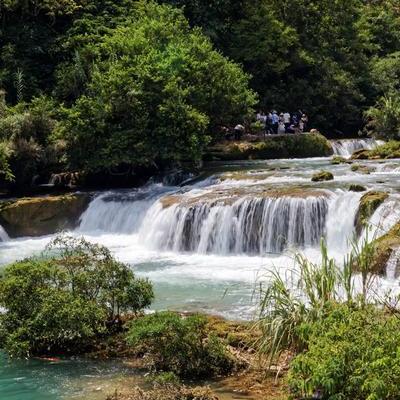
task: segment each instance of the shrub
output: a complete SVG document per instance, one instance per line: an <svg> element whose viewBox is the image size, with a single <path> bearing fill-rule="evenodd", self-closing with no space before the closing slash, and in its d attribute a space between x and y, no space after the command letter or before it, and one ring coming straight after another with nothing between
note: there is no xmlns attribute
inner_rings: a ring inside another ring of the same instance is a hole
<svg viewBox="0 0 400 400"><path fill-rule="evenodd" d="M399 350L400 332L400 321L398 317L385 315L383 311L371 306L364 309L354 309L346 305L334 306L325 318L304 328L310 333L307 351L296 357L291 366L289 376L289 383L294 397L310 397L331 400L343 399L364 400L376 400L380 399L393 400L400 398L400 389L398 378L400 371L400 354Z"/></svg>
<svg viewBox="0 0 400 400"><path fill-rule="evenodd" d="M110 332L110 327L119 326L119 314L125 312L138 312L149 305L153 297L152 286L147 280L137 279L127 265L120 263L113 258L108 249L102 246L91 244L83 239L77 239L69 237L59 237L50 244L43 259L27 259L7 266L0 280L0 306L6 309L5 313L0 315L0 346L13 356L29 356L37 354L60 352L76 353L85 350L100 335Z"/></svg>
<svg viewBox="0 0 400 400"><path fill-rule="evenodd" d="M133 346L142 346L151 356L152 367L157 370L170 371L181 377L206 377L228 372L233 366L233 361L225 349L223 342L213 334L209 334L206 327L207 321L204 317L197 315L184 317L172 312L164 312L146 316L132 323L127 340Z"/></svg>

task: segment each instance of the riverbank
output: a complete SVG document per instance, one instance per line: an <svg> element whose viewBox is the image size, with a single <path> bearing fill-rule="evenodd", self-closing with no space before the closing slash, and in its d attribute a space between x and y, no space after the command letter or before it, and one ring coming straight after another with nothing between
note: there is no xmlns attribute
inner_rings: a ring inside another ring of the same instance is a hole
<svg viewBox="0 0 400 400"><path fill-rule="evenodd" d="M322 135L318 133L309 134L289 135L268 135L254 142L246 141L234 142L228 141L216 144L208 149L204 156L204 160L211 161L254 160L292 158L327 157L333 154L333 148L329 141Z"/></svg>

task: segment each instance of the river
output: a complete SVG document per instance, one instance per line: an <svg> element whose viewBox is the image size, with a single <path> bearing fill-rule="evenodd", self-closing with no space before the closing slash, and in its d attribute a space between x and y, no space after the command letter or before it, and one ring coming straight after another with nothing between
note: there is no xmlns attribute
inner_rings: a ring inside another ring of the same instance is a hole
<svg viewBox="0 0 400 400"><path fill-rule="evenodd" d="M267 279L267 272L274 268L290 276L294 263L294 253L299 250L316 262L319 258L319 243L322 237L326 238L330 255L341 261L349 249L348 240L354 236L354 222L362 194L347 190L351 184L363 185L368 189L388 191L390 196L371 219L379 235L388 230L400 219L400 160L361 162L371 169L370 175L353 172L348 164L331 165L331 158L319 158L218 163L209 163L200 178L180 188L152 182L140 189L114 191L98 193L82 216L79 228L70 234L83 235L92 241L104 244L111 249L118 259L131 265L138 275L147 277L155 284L156 298L153 309L195 310L220 315L234 319L248 319L254 316L257 300L255 288L260 281ZM79 368L70 375L68 366L58 368L38 366L45 371L25 380L28 389L44 379L55 389L45 397L29 397L18 391L20 377L29 376L36 364L25 366L13 362L7 366L5 381L0 379L0 399L27 400L62 398L65 393L63 383L83 374ZM5 264L17 259L39 253L53 237L7 239L5 231L0 246L0 264ZM334 147L337 154L348 156L354 149L374 146L372 142L336 142ZM378 279L381 290L399 290L396 274L391 270L387 278ZM311 182L312 175L319 170L329 170L335 175L334 181L318 183ZM77 394L69 393L67 398Z"/></svg>

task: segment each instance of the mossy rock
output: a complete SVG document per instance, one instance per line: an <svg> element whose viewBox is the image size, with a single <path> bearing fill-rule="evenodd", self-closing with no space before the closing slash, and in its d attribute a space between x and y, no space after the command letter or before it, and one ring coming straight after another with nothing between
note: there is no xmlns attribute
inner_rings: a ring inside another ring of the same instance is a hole
<svg viewBox="0 0 400 400"><path fill-rule="evenodd" d="M360 234L365 226L367 225L370 219L374 213L378 208L388 197L388 193L384 192L374 191L370 191L363 196L360 201L358 212L357 212L355 224L357 233Z"/></svg>
<svg viewBox="0 0 400 400"><path fill-rule="evenodd" d="M351 160L368 160L370 155L370 151L368 150L362 149L354 152L351 157Z"/></svg>
<svg viewBox="0 0 400 400"><path fill-rule="evenodd" d="M361 185L357 184L352 184L351 186L350 184L349 191L356 192L363 192L367 191L367 188Z"/></svg>
<svg viewBox="0 0 400 400"><path fill-rule="evenodd" d="M375 248L373 260L371 268L371 272L382 276L386 274L386 270L387 264L393 252L400 248L400 221L385 235L375 240L374 244Z"/></svg>
<svg viewBox="0 0 400 400"><path fill-rule="evenodd" d="M385 159L389 159L400 158L400 141L392 140L372 150L361 150L357 151L352 155L351 160L368 160Z"/></svg>
<svg viewBox="0 0 400 400"><path fill-rule="evenodd" d="M367 165L357 164L353 164L351 167L351 171L356 172L363 174L368 175L375 170L373 167L365 166Z"/></svg>
<svg viewBox="0 0 400 400"><path fill-rule="evenodd" d="M326 157L333 155L333 150L329 141L322 135L318 133L313 134L287 135L275 135L267 136L264 140L256 142L249 142L245 141L239 142L223 142L210 147L204 157L205 160L219 160L223 161L242 160L257 160L270 159L293 158Z"/></svg>
<svg viewBox="0 0 400 400"><path fill-rule="evenodd" d="M312 183L313 182L331 181L334 180L334 177L332 173L328 171L321 171L313 175L312 179Z"/></svg>
<svg viewBox="0 0 400 400"><path fill-rule="evenodd" d="M9 202L3 203L0 208L0 223L12 239L13 238L27 236L42 236L52 234L64 230L72 229L77 226L80 217L87 207L90 201L90 195L84 194L69 194L71 195L24 198Z"/></svg>
<svg viewBox="0 0 400 400"><path fill-rule="evenodd" d="M337 155L333 157L331 161L331 164L336 165L349 163L349 160L345 159L344 157L338 156Z"/></svg>

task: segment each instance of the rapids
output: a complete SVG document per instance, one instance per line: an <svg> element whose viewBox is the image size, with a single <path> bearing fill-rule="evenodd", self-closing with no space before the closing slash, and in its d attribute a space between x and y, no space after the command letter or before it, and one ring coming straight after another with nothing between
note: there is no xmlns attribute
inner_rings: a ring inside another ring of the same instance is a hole
<svg viewBox="0 0 400 400"><path fill-rule="evenodd" d="M161 183L151 183L139 189L102 192L95 197L81 217L79 228L70 234L86 236L89 240L107 245L121 261L131 264L138 275L147 277L154 282L156 293L155 309L199 310L223 315L230 318L245 319L252 317L256 300L254 294L255 284L265 278L266 271L273 269L289 274L294 266L294 254L299 251L316 262L319 258L319 241L325 236L330 254L341 262L349 249L349 241L354 235L356 215L361 194L348 191L349 184L360 184L370 189L387 191L391 193L388 199L376 212L371 220L376 235L382 235L399 219L400 161L380 162L365 161L374 172L368 175L352 172L348 164L331 165L329 158L213 163L206 166L202 178L185 186L166 186L168 179ZM21 238L0 242L0 265L41 252L52 236L36 238ZM332 171L336 180L329 182L311 183L312 174L322 169ZM384 279L381 284L386 288L396 287L395 279Z"/></svg>
<svg viewBox="0 0 400 400"><path fill-rule="evenodd" d="M81 217L79 227L70 235L85 236L88 240L108 246L119 260L130 264L138 276L148 277L154 284L156 297L153 310L169 309L206 312L234 319L248 319L254 316L257 303L257 284L269 278L268 271L276 270L290 281L295 267L295 254L299 251L315 263L320 259L319 242L324 237L330 254L341 262L350 248L349 241L355 235L355 220L362 194L348 191L350 184L364 185L368 190L383 190L389 192L389 197L376 211L370 220L371 231L362 233L362 237L382 236L400 219L400 160L380 161L365 161L372 172L368 175L353 172L348 164L332 165L329 158L209 163L200 178L178 187L176 179L164 179L162 183L151 183L139 189L110 191L97 194ZM113 387L121 375L135 383L136 377L128 377L120 365L83 364L78 361L63 362L58 365L37 361L15 362L2 359L0 363L0 399L26 400L80 398L97 400L104 391ZM40 253L54 236L10 239L0 226L0 265ZM377 279L375 284L378 291L399 293L399 250L388 261L386 277ZM312 175L319 170L330 170L335 177L334 181L317 183L310 182ZM336 147L345 156L352 151L352 143ZM374 144L360 143L354 145L369 146Z"/></svg>

